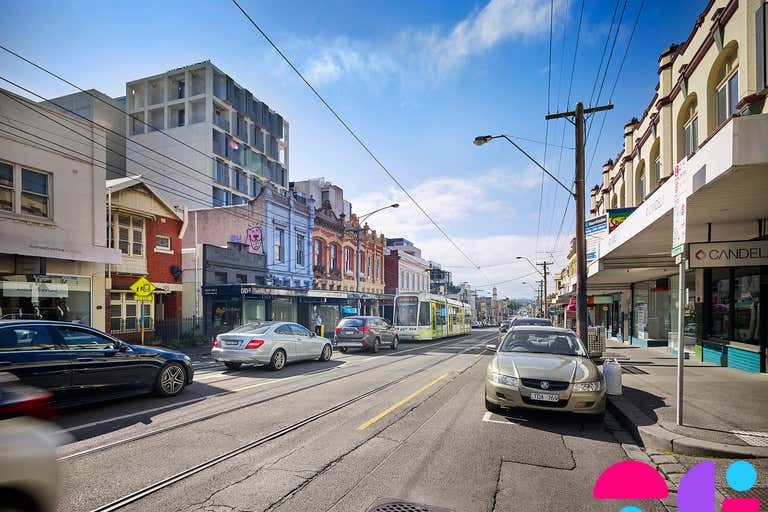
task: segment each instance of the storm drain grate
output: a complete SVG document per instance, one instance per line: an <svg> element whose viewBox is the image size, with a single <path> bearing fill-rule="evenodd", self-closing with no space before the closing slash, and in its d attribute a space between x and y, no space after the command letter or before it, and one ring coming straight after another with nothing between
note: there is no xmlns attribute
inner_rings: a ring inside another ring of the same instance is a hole
<svg viewBox="0 0 768 512"><path fill-rule="evenodd" d="M368 512L452 512L451 510L444 508L421 504L390 498L378 500L372 507L368 509Z"/></svg>
<svg viewBox="0 0 768 512"><path fill-rule="evenodd" d="M762 447L768 447L768 432L744 431L730 431L735 435L746 443L751 446Z"/></svg>
<svg viewBox="0 0 768 512"><path fill-rule="evenodd" d="M640 369L635 366L629 365L624 365L620 368L622 368L622 373L633 374L643 375L647 375L649 374L645 371Z"/></svg>
<svg viewBox="0 0 768 512"><path fill-rule="evenodd" d="M768 487L755 486L747 491L739 492L734 490L729 487L718 487L718 489L726 498L755 498L760 500L762 504L768 503Z"/></svg>

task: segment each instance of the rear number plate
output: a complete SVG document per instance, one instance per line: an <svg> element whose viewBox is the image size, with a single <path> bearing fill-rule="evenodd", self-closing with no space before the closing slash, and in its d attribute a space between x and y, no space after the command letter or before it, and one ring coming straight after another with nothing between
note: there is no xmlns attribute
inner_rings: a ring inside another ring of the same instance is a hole
<svg viewBox="0 0 768 512"><path fill-rule="evenodd" d="M354 335L356 331L353 329L344 329L343 332L344 335Z"/></svg>
<svg viewBox="0 0 768 512"><path fill-rule="evenodd" d="M559 401L559 395L555 394L551 394L543 393L532 392L529 397L533 400L552 402L556 402Z"/></svg>
<svg viewBox="0 0 768 512"><path fill-rule="evenodd" d="M226 340L225 343L226 346L238 346L240 342L236 340Z"/></svg>

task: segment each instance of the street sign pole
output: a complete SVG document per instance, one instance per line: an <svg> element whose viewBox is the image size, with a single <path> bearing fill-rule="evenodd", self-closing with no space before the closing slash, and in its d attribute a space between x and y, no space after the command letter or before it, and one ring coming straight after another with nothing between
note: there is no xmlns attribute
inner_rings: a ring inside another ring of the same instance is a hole
<svg viewBox="0 0 768 512"><path fill-rule="evenodd" d="M683 396L684 374L684 360L685 356L684 341L684 302L688 297L684 297L685 291L685 259L683 254L678 256L679 266L678 303L677 332L678 330L677 379L677 387L676 400L677 404L676 413L676 422L679 427L683 424Z"/></svg>
<svg viewBox="0 0 768 512"><path fill-rule="evenodd" d="M143 302L140 303L141 310L141 314L140 318L141 324L141 344L144 345L145 341L145 337L144 316L144 311Z"/></svg>

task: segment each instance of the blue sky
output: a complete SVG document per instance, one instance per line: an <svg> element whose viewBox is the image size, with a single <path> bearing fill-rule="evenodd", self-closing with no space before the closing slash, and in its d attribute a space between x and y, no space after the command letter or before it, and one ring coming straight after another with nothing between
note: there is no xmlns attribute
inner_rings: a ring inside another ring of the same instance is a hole
<svg viewBox="0 0 768 512"><path fill-rule="evenodd" d="M541 251L553 251L557 267L563 264L570 233L556 241L566 195L545 179L541 204L541 174L508 143L499 140L480 148L471 145L474 135L503 133L572 146L574 132L561 121L546 123L548 82L550 111L565 109L581 0L555 0L551 74L549 64L549 0L457 0L369 2L329 1L242 1L242 5L289 56L390 169L478 265L513 264L475 270L402 195L281 60L230 2L148 1L44 1L3 2L1 42L85 88L95 88L113 96L123 95L125 81L208 59L285 116L291 124L291 180L322 176L341 185L357 212L366 212L397 200L403 207L373 216L370 224L392 237L405 236L424 249L424 256L453 268L456 278L481 285L498 282L501 296L531 296L529 287L511 279L533 271L513 256L544 257ZM705 1L666 2L646 0L620 79L592 167L588 169L588 188L599 179L601 163L621 150L623 124L634 115L641 116L654 92L658 54L668 45L686 39ZM588 102L616 2L586 0L570 100ZM69 93L72 89L0 51L0 73L48 98ZM641 0L628 0L601 101L608 100ZM573 151L549 147L545 165L569 184L573 175ZM518 140L521 145L544 162L544 145ZM591 161L601 117L597 117L587 150L587 165ZM563 230L573 229L571 205Z"/></svg>

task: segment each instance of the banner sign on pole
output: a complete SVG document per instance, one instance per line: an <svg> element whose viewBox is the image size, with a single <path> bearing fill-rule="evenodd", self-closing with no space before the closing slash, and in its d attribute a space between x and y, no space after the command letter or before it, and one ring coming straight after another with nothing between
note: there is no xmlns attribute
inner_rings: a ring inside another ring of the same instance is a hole
<svg viewBox="0 0 768 512"><path fill-rule="evenodd" d="M687 207L687 198L690 193L691 188L687 170L687 157L678 163L674 169L674 199L673 222L673 236L671 256L676 256L682 254L686 239Z"/></svg>

